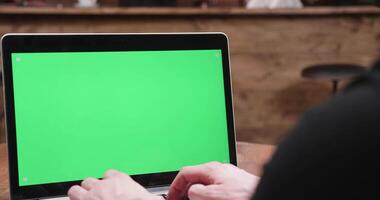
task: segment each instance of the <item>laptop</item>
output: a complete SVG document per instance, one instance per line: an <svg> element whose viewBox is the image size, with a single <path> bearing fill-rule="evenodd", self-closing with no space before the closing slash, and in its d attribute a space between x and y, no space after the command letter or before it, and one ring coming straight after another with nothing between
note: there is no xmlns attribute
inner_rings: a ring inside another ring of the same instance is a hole
<svg viewBox="0 0 380 200"><path fill-rule="evenodd" d="M152 192L159 194L164 194L180 169L185 166L201 164L212 161L236 164L236 157L228 42L227 36L221 33L160 33L156 34L7 34L2 39L3 80L5 96L5 105L6 127L9 162L10 200L67 198L66 195L69 188L87 177L101 178L106 170L115 169L130 174L132 178Z"/></svg>

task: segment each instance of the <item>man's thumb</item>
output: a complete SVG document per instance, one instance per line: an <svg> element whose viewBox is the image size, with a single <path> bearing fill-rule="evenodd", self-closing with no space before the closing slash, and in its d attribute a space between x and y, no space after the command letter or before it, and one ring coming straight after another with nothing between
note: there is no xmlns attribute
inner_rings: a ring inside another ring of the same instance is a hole
<svg viewBox="0 0 380 200"><path fill-rule="evenodd" d="M191 186L190 187L188 191L188 198L191 200L205 200L209 198L207 194L208 193L207 188L207 186L200 184L195 184Z"/></svg>

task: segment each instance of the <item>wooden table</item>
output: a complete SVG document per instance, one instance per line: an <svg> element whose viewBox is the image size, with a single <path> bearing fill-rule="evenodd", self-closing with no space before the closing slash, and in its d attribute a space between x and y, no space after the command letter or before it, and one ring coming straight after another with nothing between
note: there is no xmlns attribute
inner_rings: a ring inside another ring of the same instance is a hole
<svg viewBox="0 0 380 200"><path fill-rule="evenodd" d="M242 168L253 174L260 175L262 172L262 167L272 155L275 147L271 145L266 145L238 142L238 165ZM6 144L0 144L0 200L4 200L8 199L8 172L7 165Z"/></svg>
<svg viewBox="0 0 380 200"><path fill-rule="evenodd" d="M6 145L4 144L0 144L0 198L1 200L5 200L8 199L8 169L7 164L8 164L7 160L7 156Z"/></svg>

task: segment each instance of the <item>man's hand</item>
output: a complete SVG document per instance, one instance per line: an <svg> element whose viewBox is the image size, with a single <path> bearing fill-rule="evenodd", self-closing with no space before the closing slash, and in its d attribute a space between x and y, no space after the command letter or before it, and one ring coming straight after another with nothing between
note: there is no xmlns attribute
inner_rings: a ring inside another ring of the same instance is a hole
<svg viewBox="0 0 380 200"><path fill-rule="evenodd" d="M103 180L92 178L87 179L82 182L81 186L72 186L68 192L68 195L71 200L158 200L162 199L162 198L149 193L148 191L137 183L129 176L123 173L119 172L115 170L110 170L106 172Z"/></svg>
<svg viewBox="0 0 380 200"><path fill-rule="evenodd" d="M171 185L168 197L169 200L183 200L183 198L187 197L191 200L249 200L253 194L260 178L234 166L229 164L223 164L216 162L212 162L203 165L184 167L179 173Z"/></svg>

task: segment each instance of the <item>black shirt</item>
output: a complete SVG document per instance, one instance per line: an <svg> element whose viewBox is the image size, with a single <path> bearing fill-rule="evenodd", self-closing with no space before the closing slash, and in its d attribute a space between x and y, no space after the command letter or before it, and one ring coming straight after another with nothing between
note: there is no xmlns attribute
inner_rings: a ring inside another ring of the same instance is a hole
<svg viewBox="0 0 380 200"><path fill-rule="evenodd" d="M298 125L293 129L288 137L279 146L271 161L266 165L263 176L252 200L307 200L340 199L344 200L351 199L380 199L380 179L379 174L380 166L380 61L372 70L359 78L343 91L326 103L305 113Z"/></svg>

